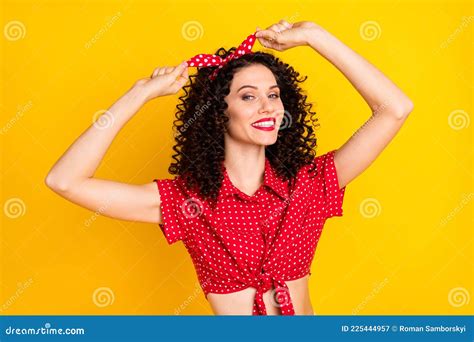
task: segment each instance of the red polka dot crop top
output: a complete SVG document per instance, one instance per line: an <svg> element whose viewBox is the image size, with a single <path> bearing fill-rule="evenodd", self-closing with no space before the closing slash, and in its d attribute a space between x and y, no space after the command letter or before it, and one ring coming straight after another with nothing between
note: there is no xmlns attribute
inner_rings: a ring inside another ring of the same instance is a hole
<svg viewBox="0 0 474 342"><path fill-rule="evenodd" d="M222 167L224 178L214 207L195 192L187 190L180 175L172 179L155 179L161 199L162 221L159 225L168 243L183 242L193 262L198 279L207 299L207 293L223 294L239 291L251 286L256 289L252 315L267 315L262 294L270 290L282 315L295 315L289 291L285 282L303 277L309 273L313 257L326 219L335 216L342 216L345 187L340 190L334 160L335 149L325 154L314 158L311 164L305 165L298 170L295 183L290 190L288 181L283 181L272 167L268 159L265 160L264 182L251 197L232 185L224 165ZM316 169L310 172L315 163Z"/></svg>

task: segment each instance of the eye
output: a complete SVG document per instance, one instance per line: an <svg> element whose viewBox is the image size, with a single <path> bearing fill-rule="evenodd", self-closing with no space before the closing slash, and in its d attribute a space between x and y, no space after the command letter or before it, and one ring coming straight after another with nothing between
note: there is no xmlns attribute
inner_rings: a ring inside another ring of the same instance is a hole
<svg viewBox="0 0 474 342"><path fill-rule="evenodd" d="M241 98L244 100L245 100L250 97L254 97L251 95L246 95ZM272 98L275 98L273 99L279 98L279 95L277 94L272 94L269 96L276 96Z"/></svg>

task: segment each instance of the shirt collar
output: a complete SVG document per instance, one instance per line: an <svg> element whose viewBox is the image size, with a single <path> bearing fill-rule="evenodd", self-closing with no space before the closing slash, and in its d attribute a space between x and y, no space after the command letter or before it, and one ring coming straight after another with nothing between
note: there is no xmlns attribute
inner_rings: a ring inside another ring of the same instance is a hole
<svg viewBox="0 0 474 342"><path fill-rule="evenodd" d="M288 199L288 182L279 177L276 171L272 166L270 162L266 156L265 160L264 181L264 186L268 187L284 200ZM223 199L233 195L237 194L242 197L246 198L250 198L249 196L242 192L235 186L232 183L230 179L226 169L224 163L222 163L222 171L224 178L221 187L219 191L218 200L219 202Z"/></svg>

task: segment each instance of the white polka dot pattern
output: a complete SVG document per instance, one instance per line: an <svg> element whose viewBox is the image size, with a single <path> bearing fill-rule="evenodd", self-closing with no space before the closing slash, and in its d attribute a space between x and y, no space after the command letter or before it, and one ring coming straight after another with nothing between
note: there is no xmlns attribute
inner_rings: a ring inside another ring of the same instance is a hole
<svg viewBox="0 0 474 342"><path fill-rule="evenodd" d="M311 164L305 165L297 172L296 181L290 189L289 182L279 178L269 160L265 160L264 184L252 195L247 195L233 185L223 163L222 168L224 178L215 207L196 192L185 188L181 178L156 180L161 199L162 217L162 230L169 244L182 240L191 256L199 280L206 297L208 293L229 293L241 290L251 286L257 289L253 306L253 315L267 315L262 294L274 288L281 292L285 302L280 304L281 315L295 315L286 281L301 278L309 273L316 248L326 219L330 217L343 215L342 207L345 188L339 189L334 159L334 149L326 154L316 157ZM191 202L197 205L198 214L189 215L182 205ZM316 170L309 172L315 164Z"/></svg>
<svg viewBox="0 0 474 342"><path fill-rule="evenodd" d="M241 56L248 53L253 53L251 51L256 39L255 33L249 35L239 46L233 53L229 54L226 58L222 59L220 56L211 54L199 54L187 60L188 66L193 67L199 67L218 66L209 77L210 79L214 80L216 77L220 69L229 61L233 59L237 59Z"/></svg>
<svg viewBox="0 0 474 342"><path fill-rule="evenodd" d="M170 179L153 179L157 184L161 202L161 207L162 221L159 225L168 243L172 244L183 239L183 231L182 227L186 224L187 220L182 211L181 204L185 202L186 198L185 198L181 189L179 189L180 184L174 180Z"/></svg>

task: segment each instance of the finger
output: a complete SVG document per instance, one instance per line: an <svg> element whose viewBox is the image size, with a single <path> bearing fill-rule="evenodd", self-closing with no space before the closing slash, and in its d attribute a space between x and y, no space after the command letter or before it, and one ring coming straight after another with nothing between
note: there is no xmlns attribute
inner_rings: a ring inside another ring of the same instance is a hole
<svg viewBox="0 0 474 342"><path fill-rule="evenodd" d="M277 24L274 24L270 26L268 30L271 30L278 33L279 31L280 33L280 29Z"/></svg>
<svg viewBox="0 0 474 342"><path fill-rule="evenodd" d="M280 23L275 23L277 24L273 24L270 28L272 30L278 33L282 32L288 29L286 26Z"/></svg>
<svg viewBox="0 0 474 342"><path fill-rule="evenodd" d="M272 42L268 39L266 39L260 38L259 40L261 44L265 46L265 47L269 46Z"/></svg>
<svg viewBox="0 0 474 342"><path fill-rule="evenodd" d="M175 93L185 85L188 81L188 70L187 66L186 66L182 73L178 77L173 83L171 87L171 88L174 94Z"/></svg>
<svg viewBox="0 0 474 342"><path fill-rule="evenodd" d="M261 44L266 48L276 49L277 45L278 44L274 41L266 40L267 39L262 39Z"/></svg>
<svg viewBox="0 0 474 342"><path fill-rule="evenodd" d="M161 67L158 73L156 74L159 75L163 75L165 72L167 67Z"/></svg>
<svg viewBox="0 0 474 342"><path fill-rule="evenodd" d="M187 79L189 77L188 72L188 68L186 67L181 75Z"/></svg>
<svg viewBox="0 0 474 342"><path fill-rule="evenodd" d="M142 78L136 81L136 85L142 85L146 83L151 79L147 77L148 78Z"/></svg>
<svg viewBox="0 0 474 342"><path fill-rule="evenodd" d="M184 68L184 69L180 75L178 75L178 79L177 80L183 79L185 83L186 82L187 82L189 74L188 76L188 68Z"/></svg>
<svg viewBox="0 0 474 342"><path fill-rule="evenodd" d="M288 29L287 28L287 27L282 24L275 24L275 26L274 24L275 28L274 30L278 32L282 32Z"/></svg>
<svg viewBox="0 0 474 342"><path fill-rule="evenodd" d="M164 74L168 74L172 72L175 68L176 67L171 66L167 66L165 69L165 70Z"/></svg>
<svg viewBox="0 0 474 342"><path fill-rule="evenodd" d="M264 37L257 37L257 38L261 45L263 45L265 47L271 47L273 42L275 41L272 37L266 36ZM272 32L274 32L273 30ZM278 34L277 32L276 34Z"/></svg>
<svg viewBox="0 0 474 342"><path fill-rule="evenodd" d="M279 23L286 27L288 29L292 28L292 24L288 22L287 21L282 19L282 20L279 21Z"/></svg>
<svg viewBox="0 0 474 342"><path fill-rule="evenodd" d="M275 31L266 29L268 30L262 30L256 33L256 37L258 38L262 38L268 40L276 40L278 34Z"/></svg>
<svg viewBox="0 0 474 342"><path fill-rule="evenodd" d="M188 81L188 75L187 70L182 74L180 75L176 81L178 84L180 88L184 86Z"/></svg>
<svg viewBox="0 0 474 342"><path fill-rule="evenodd" d="M188 69L187 63L183 62L175 67L174 68L171 73L173 74L173 76L177 77L183 73L186 70L187 73L187 67Z"/></svg>
<svg viewBox="0 0 474 342"><path fill-rule="evenodd" d="M158 68L155 68L151 76L151 78L152 78L156 77L161 69L161 67L156 67Z"/></svg>

